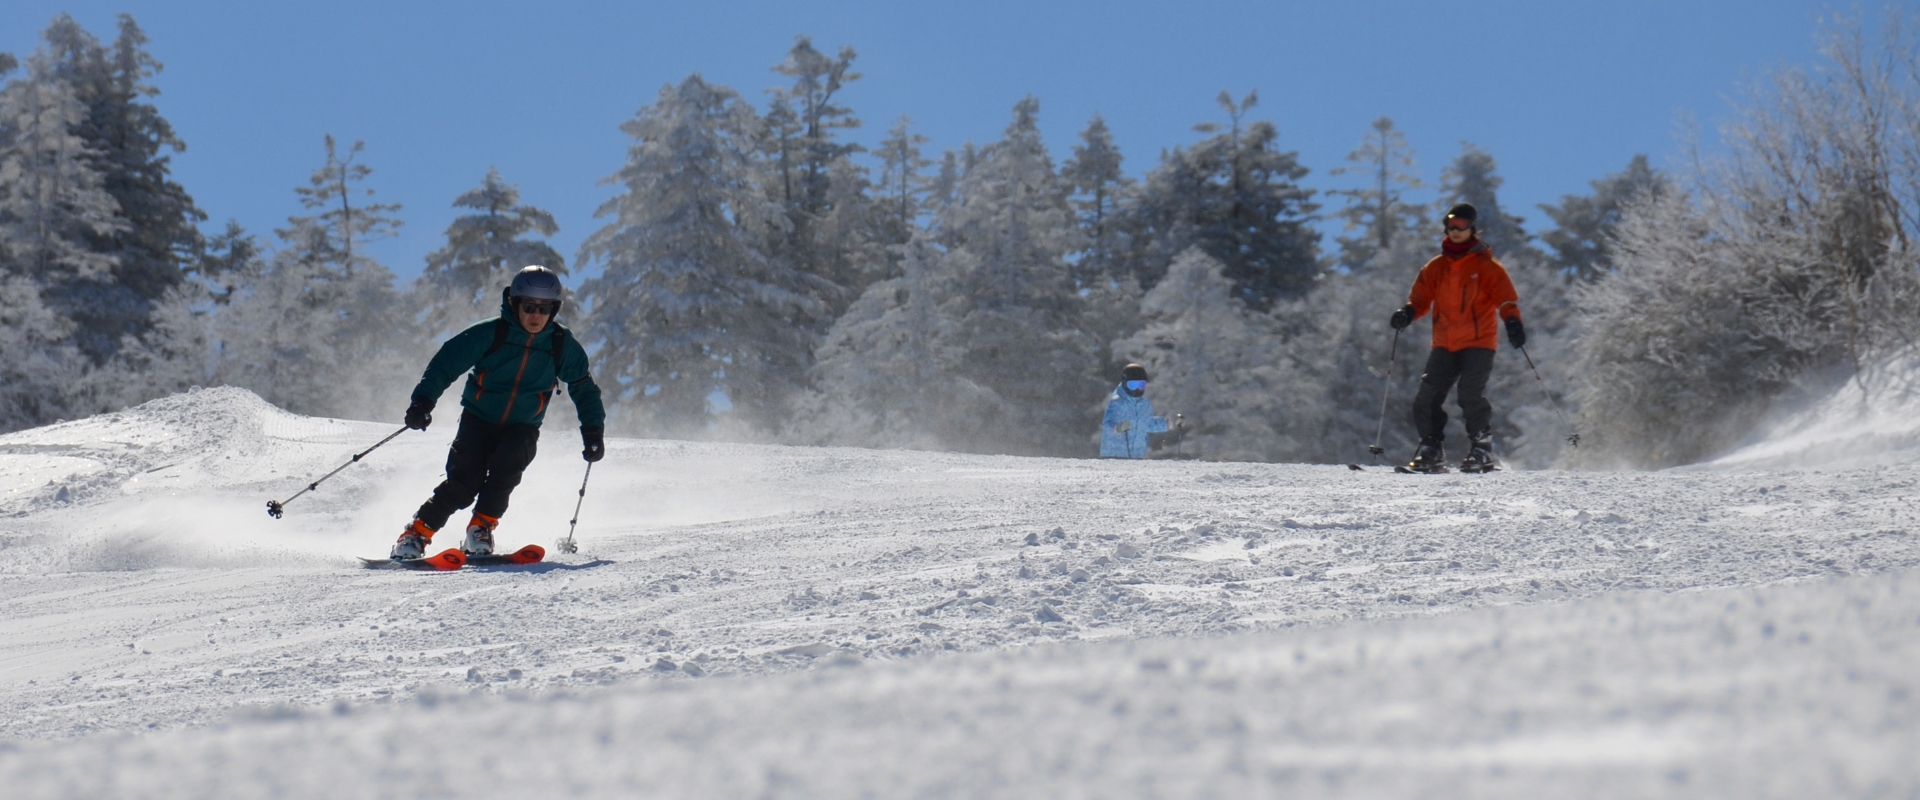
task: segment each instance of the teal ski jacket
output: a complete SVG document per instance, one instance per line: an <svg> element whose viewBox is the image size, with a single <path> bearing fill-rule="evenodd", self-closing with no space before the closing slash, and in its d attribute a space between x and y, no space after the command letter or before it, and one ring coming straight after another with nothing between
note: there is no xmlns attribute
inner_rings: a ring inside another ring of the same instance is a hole
<svg viewBox="0 0 1920 800"><path fill-rule="evenodd" d="M447 340L432 359L410 397L433 404L463 372L468 376L461 398L461 407L487 423L541 425L550 399L563 382L574 403L583 428L605 428L605 414L600 390L590 376L587 354L572 333L555 319L534 336L519 325L505 300L500 319L480 321ZM559 362L554 359L554 336L562 337ZM496 330L504 323L507 332L495 349Z"/></svg>

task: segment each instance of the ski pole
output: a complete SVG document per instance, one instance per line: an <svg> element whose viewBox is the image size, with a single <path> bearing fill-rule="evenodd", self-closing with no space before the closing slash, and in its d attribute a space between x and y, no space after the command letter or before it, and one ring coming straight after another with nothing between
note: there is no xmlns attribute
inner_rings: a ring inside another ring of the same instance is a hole
<svg viewBox="0 0 1920 800"><path fill-rule="evenodd" d="M594 462L589 462L580 488L578 492L579 498L576 503L576 508L570 521L569 533L565 539L556 543L556 548L565 553L577 553L577 546L574 542L574 530L577 525L580 508L584 500L585 491L591 471Z"/></svg>
<svg viewBox="0 0 1920 800"><path fill-rule="evenodd" d="M278 501L268 500L267 505L268 513L272 518L281 519L284 511L284 505L291 502L307 492L317 490L318 485L353 464L358 462L366 455L405 432L408 428L403 426L402 428L365 450L353 456L350 461L309 484L306 488L284 501Z"/></svg>
<svg viewBox="0 0 1920 800"><path fill-rule="evenodd" d="M1376 431L1376 438L1374 442L1368 449L1376 461L1385 452L1380 445L1391 389L1392 368L1397 358L1397 344L1400 334L1400 329L1395 329L1390 350L1390 355L1384 377L1382 406Z"/></svg>
<svg viewBox="0 0 1920 800"><path fill-rule="evenodd" d="M1524 345L1517 348L1522 354L1529 368L1566 428L1571 432L1567 439L1570 446L1577 447L1581 437L1566 414L1545 384L1538 371L1524 347Z"/></svg>

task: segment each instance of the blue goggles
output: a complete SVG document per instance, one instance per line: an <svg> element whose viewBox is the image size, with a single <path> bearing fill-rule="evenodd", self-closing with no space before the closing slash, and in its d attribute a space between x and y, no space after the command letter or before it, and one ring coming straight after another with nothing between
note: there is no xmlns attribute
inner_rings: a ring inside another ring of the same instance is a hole
<svg viewBox="0 0 1920 800"><path fill-rule="evenodd" d="M1142 391L1146 387L1148 382L1145 380L1129 380L1124 382L1124 386L1131 391Z"/></svg>

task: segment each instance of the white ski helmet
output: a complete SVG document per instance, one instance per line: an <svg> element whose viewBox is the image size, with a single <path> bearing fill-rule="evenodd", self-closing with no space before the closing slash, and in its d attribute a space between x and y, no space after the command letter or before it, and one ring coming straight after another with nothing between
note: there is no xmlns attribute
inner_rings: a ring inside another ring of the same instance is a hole
<svg viewBox="0 0 1920 800"><path fill-rule="evenodd" d="M509 298L524 298L557 302L562 300L564 289L556 273L548 268L538 265L530 265L522 269L514 276L508 291Z"/></svg>

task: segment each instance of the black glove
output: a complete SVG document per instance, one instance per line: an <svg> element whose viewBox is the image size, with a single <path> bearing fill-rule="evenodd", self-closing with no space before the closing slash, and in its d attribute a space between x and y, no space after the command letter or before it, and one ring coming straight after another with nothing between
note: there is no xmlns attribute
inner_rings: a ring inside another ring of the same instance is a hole
<svg viewBox="0 0 1920 800"><path fill-rule="evenodd" d="M1413 319L1413 315L1415 310L1413 304L1408 304L1395 312L1390 319L1390 325L1395 330L1400 330L1404 329L1410 325Z"/></svg>
<svg viewBox="0 0 1920 800"><path fill-rule="evenodd" d="M405 424L407 428L424 431L431 423L432 419L431 412L435 405L433 401L415 398L405 413Z"/></svg>
<svg viewBox="0 0 1920 800"><path fill-rule="evenodd" d="M1505 324L1510 344L1516 348L1523 348L1528 339L1522 322L1518 317L1505 320Z"/></svg>
<svg viewBox="0 0 1920 800"><path fill-rule="evenodd" d="M583 459L589 463L601 461L605 454L603 438L603 428L582 426L581 431L584 448L582 452Z"/></svg>

